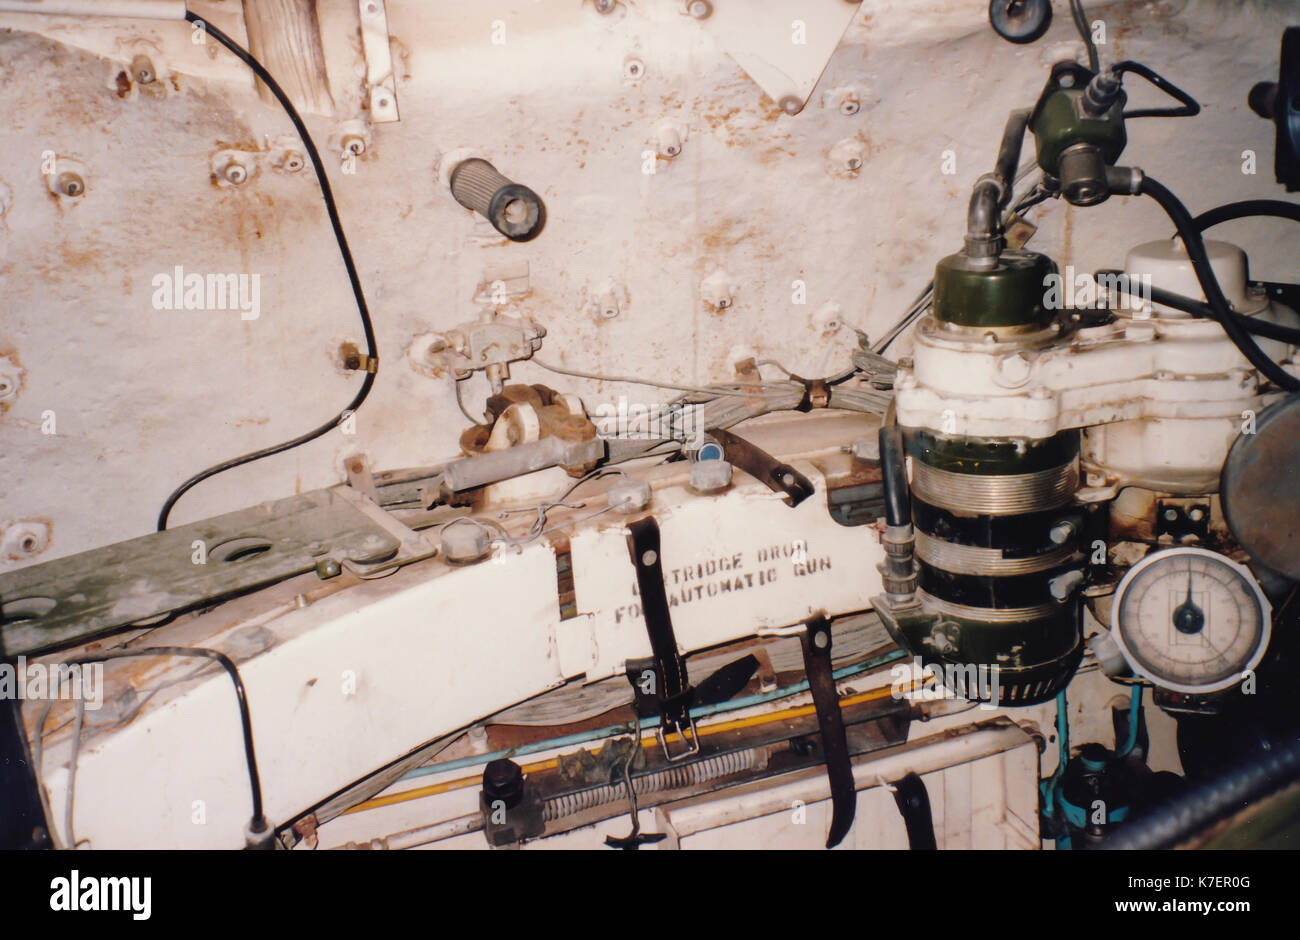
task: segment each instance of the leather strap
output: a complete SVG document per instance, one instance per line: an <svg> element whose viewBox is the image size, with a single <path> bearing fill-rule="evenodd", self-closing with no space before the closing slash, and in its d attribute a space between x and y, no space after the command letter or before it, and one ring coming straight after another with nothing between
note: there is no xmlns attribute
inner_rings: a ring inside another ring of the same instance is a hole
<svg viewBox="0 0 1300 940"><path fill-rule="evenodd" d="M838 844L848 833L854 820L857 799L844 724L839 704L838 692L833 675L831 626L824 614L818 614L806 622L806 630L801 636L805 669L818 721L824 759L831 792L832 818L826 844L828 850Z"/></svg>
<svg viewBox="0 0 1300 940"><path fill-rule="evenodd" d="M904 821L909 841L909 849L916 851L937 851L937 844L928 792L921 777L914 773L910 773L894 784L894 797Z"/></svg>
<svg viewBox="0 0 1300 940"><path fill-rule="evenodd" d="M658 680L654 692L660 718L658 735L666 756L671 762L698 752L699 746L690 712L694 694L689 682L685 662L679 652L672 624L663 578L660 554L660 531L655 518L649 516L629 523L627 540L630 555L636 574L643 615L652 650ZM676 732L688 746L686 750L674 755L668 747L666 735Z"/></svg>

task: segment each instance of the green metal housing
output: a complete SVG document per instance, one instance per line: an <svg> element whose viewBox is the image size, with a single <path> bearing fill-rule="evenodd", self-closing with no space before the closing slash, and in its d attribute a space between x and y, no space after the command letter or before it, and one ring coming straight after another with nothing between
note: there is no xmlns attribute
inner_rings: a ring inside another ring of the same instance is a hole
<svg viewBox="0 0 1300 940"><path fill-rule="evenodd" d="M934 316L938 321L969 328L1042 326L1051 320L1054 312L1044 306L1047 278L1058 271L1057 265L1046 255L1022 250L1008 250L1002 252L995 267L986 269L972 267L968 258L961 254L948 255L936 265L933 302Z"/></svg>
<svg viewBox="0 0 1300 940"><path fill-rule="evenodd" d="M1107 166L1115 164L1127 143L1123 114L1124 100L1122 96L1099 118L1085 118L1079 103L1084 91L1080 88L1057 88L1044 99L1029 128L1035 137L1038 166L1051 176L1059 176L1059 163L1062 152L1069 147L1079 143L1097 146Z"/></svg>

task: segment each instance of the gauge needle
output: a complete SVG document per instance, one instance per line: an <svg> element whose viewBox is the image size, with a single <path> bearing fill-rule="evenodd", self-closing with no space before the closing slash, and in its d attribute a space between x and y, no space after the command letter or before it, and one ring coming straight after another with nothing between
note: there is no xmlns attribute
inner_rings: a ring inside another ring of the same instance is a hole
<svg viewBox="0 0 1300 940"><path fill-rule="evenodd" d="M1176 607L1173 613L1173 624L1178 631L1185 634L1195 634L1203 628L1205 620L1204 614L1194 602L1192 592L1192 574L1189 570L1187 593L1186 599Z"/></svg>

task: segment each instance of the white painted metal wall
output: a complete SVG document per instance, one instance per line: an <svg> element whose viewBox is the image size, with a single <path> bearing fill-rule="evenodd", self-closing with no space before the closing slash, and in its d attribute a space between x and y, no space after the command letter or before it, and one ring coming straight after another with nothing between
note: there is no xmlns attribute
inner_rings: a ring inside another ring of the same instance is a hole
<svg viewBox="0 0 1300 940"><path fill-rule="evenodd" d="M360 118L363 65L353 0L319 0L335 117L307 117L323 149L378 329L382 370L352 438L338 433L289 454L218 476L186 497L172 518L179 523L343 479L342 456L364 451L377 468L425 464L454 453L462 424L449 383L416 372L404 357L412 337L475 317L475 289L500 263L529 262L529 291L505 310L534 317L549 329L541 357L574 367L700 383L729 378L729 354L743 346L809 375L846 359L858 328L877 333L898 317L960 237L969 185L990 167L1005 113L1035 100L1051 61L1081 49L1062 11L1043 41L1012 47L989 30L984 0L865 0L800 114L784 114L727 52L714 27L682 15L675 0L625 2L610 16L579 0L386 1L401 121L377 126L354 174L341 173L337 141L348 120ZM7 121L0 150L0 363L10 362L17 393L0 404L0 526L30 519L53 527L47 549L0 565L45 560L150 531L160 503L178 482L216 461L296 435L338 412L360 380L334 364L339 343L359 339L358 321L313 178L265 169L239 189L211 182L212 155L224 148L260 149L290 130L282 113L259 97L245 69L213 44L193 46L185 23L75 20L0 14L0 95ZM1087 5L1106 26L1104 57L1141 59L1192 92L1205 106L1198 119L1134 121L1125 161L1149 169L1198 210L1228 200L1281 194L1271 177L1272 128L1245 107L1249 86L1274 74L1281 29L1296 18L1293 2L1157 0ZM545 233L528 245L482 243L483 226L452 200L435 173L442 153L472 146L543 196L550 216ZM1128 246L1167 234L1167 220L1149 200L1115 199L1097 210L1044 206L1033 246L1083 270L1120 264ZM247 322L236 312L154 310L152 278L179 265L189 271L261 274L261 317ZM1283 222L1259 220L1222 229L1251 253L1253 275L1279 280L1300 277L1292 235ZM46 151L82 162L89 191L74 202L51 195L40 173ZM557 378L526 364L514 376L577 390L592 404L637 389ZM665 119L686 129L680 154L643 173L643 156ZM136 49L149 48L165 80L122 90L115 77ZM720 269L735 284L735 304L719 313L701 301L701 282ZM238 3L194 1L190 6L242 38ZM612 281L621 309L612 320L594 317L587 300ZM805 3L770 3L784 32ZM848 139L863 161L855 172L838 163ZM816 314L831 301L843 310L838 331ZM862 104L854 115L838 107L847 88ZM1242 174L1245 149L1257 152L1258 173ZM806 304L791 303L793 281L806 283ZM477 376L465 390L480 401L486 385ZM941 173L945 150L955 155L956 174ZM626 75L630 57L644 64L639 78Z"/></svg>

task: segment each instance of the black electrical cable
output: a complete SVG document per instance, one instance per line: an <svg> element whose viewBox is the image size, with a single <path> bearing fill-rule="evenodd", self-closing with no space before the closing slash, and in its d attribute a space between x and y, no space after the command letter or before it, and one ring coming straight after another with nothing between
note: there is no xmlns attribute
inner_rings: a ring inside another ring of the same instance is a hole
<svg viewBox="0 0 1300 940"><path fill-rule="evenodd" d="M296 438L222 462L199 473L182 483L167 499L160 512L157 524L158 531L166 530L169 514L176 503L192 486L229 469L286 451L321 437L344 421L361 406L370 392L377 374L377 344L368 308L320 155L301 118L287 95L259 61L223 32L192 12L186 12L186 19L200 27L245 63L270 90L283 107L299 136L315 171L329 218L348 276L361 320L366 346L365 374L361 385L351 402L340 414L314 429Z"/></svg>
<svg viewBox="0 0 1300 940"><path fill-rule="evenodd" d="M1209 228L1231 220L1253 217L1276 217L1300 222L1300 205L1286 201L1257 199L1226 204L1207 211L1195 217L1193 221L1197 231L1202 232Z"/></svg>
<svg viewBox="0 0 1300 940"><path fill-rule="evenodd" d="M1205 302L1152 286L1148 288L1118 288L1133 296L1141 296L1145 293L1152 302L1190 313L1195 317L1216 320L1213 310ZM1300 347L1300 330L1232 311L1232 315L1247 332ZM1115 278L1123 276L1123 272L1112 269L1095 272L1094 279L1099 282L1104 278ZM1125 282L1115 281L1117 285Z"/></svg>
<svg viewBox="0 0 1300 940"><path fill-rule="evenodd" d="M1186 92L1176 86L1150 68L1138 62L1127 60L1113 66L1111 72L1118 78L1125 72L1136 74L1145 79L1161 91L1181 102L1181 106L1176 108L1157 108L1139 109L1123 112L1124 119L1147 117L1187 117L1196 116L1200 111L1200 103Z"/></svg>
<svg viewBox="0 0 1300 940"><path fill-rule="evenodd" d="M252 816L249 827L253 833L265 833L269 825L263 811L263 801L259 774L255 754L251 721L245 688L236 666L230 658L219 651L207 648L163 646L156 647L108 650L66 661L68 665L82 665L124 658L158 656L175 656L198 657L213 660L224 668L234 685L242 727L245 755L252 799Z"/></svg>
<svg viewBox="0 0 1300 940"><path fill-rule="evenodd" d="M1149 176L1143 176L1138 192L1153 198L1169 216L1185 246L1189 258L1208 303L1209 310L1239 350L1259 372L1283 390L1291 392L1300 391L1300 382L1265 354L1233 316L1230 306L1215 276L1202 239L1189 212L1171 191Z"/></svg>

